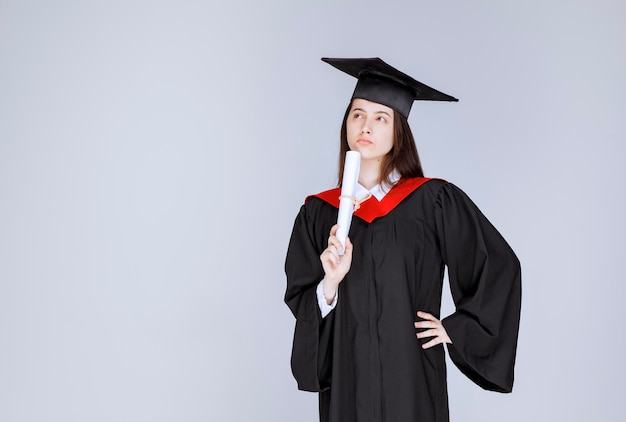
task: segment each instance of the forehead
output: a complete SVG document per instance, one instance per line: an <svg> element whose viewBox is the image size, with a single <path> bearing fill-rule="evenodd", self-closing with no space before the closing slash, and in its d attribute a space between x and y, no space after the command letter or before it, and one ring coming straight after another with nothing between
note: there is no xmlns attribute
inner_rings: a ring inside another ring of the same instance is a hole
<svg viewBox="0 0 626 422"><path fill-rule="evenodd" d="M383 112L388 114L393 115L394 110L391 108L385 105L367 100L359 98L355 98L352 102L351 109L360 109L365 111L369 113L374 113Z"/></svg>

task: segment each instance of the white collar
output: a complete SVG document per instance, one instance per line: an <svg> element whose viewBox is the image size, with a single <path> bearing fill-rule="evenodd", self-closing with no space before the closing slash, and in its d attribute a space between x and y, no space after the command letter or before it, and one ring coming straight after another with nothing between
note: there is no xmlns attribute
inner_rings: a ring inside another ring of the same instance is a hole
<svg viewBox="0 0 626 422"><path fill-rule="evenodd" d="M401 177L398 171L394 169L390 175L389 180L391 184L386 183L385 181L375 186L369 190L363 186L359 182L356 188L355 197L360 200L364 200L368 195L372 195L380 202L384 197L395 184Z"/></svg>

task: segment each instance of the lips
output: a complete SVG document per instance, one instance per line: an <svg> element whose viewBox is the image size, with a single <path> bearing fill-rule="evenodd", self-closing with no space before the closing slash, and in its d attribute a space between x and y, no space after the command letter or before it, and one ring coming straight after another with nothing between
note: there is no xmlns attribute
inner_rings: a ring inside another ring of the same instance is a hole
<svg viewBox="0 0 626 422"><path fill-rule="evenodd" d="M357 143L363 145L368 145L373 143L370 140L363 138L356 140Z"/></svg>

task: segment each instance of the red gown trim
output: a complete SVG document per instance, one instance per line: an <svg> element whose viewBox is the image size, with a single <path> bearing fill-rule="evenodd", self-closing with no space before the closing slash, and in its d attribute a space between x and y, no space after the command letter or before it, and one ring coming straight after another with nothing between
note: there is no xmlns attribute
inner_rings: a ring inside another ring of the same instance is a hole
<svg viewBox="0 0 626 422"><path fill-rule="evenodd" d="M372 196L367 200L361 203L354 215L369 223L373 222L377 218L382 217L388 214L408 196L426 182L433 179L423 178L417 178L401 179L379 202L376 197ZM306 201L313 197L319 198L333 206L339 208L341 188L335 188L307 197Z"/></svg>

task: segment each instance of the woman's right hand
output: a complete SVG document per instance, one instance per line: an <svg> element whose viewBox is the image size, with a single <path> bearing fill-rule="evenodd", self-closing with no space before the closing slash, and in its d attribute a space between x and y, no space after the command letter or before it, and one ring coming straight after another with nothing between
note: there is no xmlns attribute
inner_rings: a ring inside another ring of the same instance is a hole
<svg viewBox="0 0 626 422"><path fill-rule="evenodd" d="M329 305L333 302L339 285L350 269L352 260L352 252L353 248L349 238L346 238L345 245L345 250L343 255L339 255L339 251L342 247L340 242L336 235L338 225L335 224L331 229L328 241L328 247L321 253L320 258L325 274L323 282L324 297Z"/></svg>

